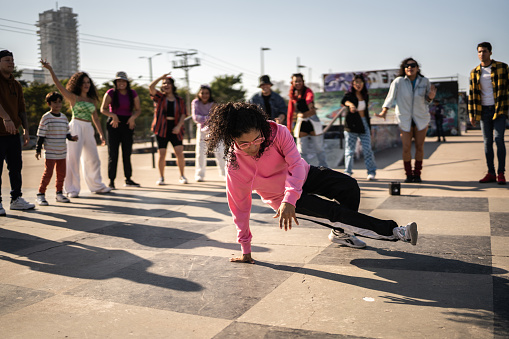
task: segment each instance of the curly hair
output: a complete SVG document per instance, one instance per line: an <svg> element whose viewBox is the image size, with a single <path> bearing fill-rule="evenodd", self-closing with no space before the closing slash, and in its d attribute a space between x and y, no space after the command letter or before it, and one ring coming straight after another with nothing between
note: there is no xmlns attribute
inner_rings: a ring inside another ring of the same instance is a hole
<svg viewBox="0 0 509 339"><path fill-rule="evenodd" d="M256 158L260 158L264 151L272 143L271 130L267 115L258 105L240 102L227 102L229 103L219 104L213 108L207 122L209 129L209 136L207 140L207 147L209 152L213 152L221 142L224 143L224 156L229 166L233 169L238 169L237 158L235 152L235 139L254 130L259 131L265 140L261 145Z"/></svg>
<svg viewBox="0 0 509 339"><path fill-rule="evenodd" d="M83 83L85 77L89 78L90 82L90 88L87 94L87 97L93 99L94 101L98 101L98 96L96 88L92 80L88 74L84 72L78 72L73 74L66 85L66 89L78 96L82 95L81 94L81 90Z"/></svg>
<svg viewBox="0 0 509 339"><path fill-rule="evenodd" d="M403 77L406 75L405 70L406 64L410 61L414 61L417 65L418 68L419 66L419 70L416 75L423 76L420 71L420 65L416 60L411 57L405 59L401 62L399 70L398 77L403 76Z"/></svg>

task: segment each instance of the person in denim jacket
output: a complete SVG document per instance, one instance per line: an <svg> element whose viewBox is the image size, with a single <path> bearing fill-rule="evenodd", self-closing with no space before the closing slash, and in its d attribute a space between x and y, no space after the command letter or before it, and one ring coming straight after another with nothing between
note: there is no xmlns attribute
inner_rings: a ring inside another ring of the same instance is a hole
<svg viewBox="0 0 509 339"><path fill-rule="evenodd" d="M271 88L273 86L268 75L264 75L260 77L260 83L258 87L261 89L261 92L255 94L250 98L249 103L255 104L261 107L267 114L270 117L278 124L284 124L287 108L286 104L283 98L277 93L272 91Z"/></svg>

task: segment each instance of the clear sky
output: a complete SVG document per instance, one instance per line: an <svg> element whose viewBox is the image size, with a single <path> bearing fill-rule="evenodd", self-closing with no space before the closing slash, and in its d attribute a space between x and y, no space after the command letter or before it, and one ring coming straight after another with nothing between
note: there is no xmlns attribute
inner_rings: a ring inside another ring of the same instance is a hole
<svg viewBox="0 0 509 339"><path fill-rule="evenodd" d="M154 0L134 1L60 0L58 6L71 7L78 16L80 40L80 69L89 73L97 84L113 78L116 71L123 70L140 84L148 83L149 73L148 60L139 57L164 53L153 58L153 77L171 71L180 86L184 86L184 71L172 67L172 60L180 60L172 52L179 50L196 49L202 65L190 70L191 89L195 92L201 83L210 83L216 75L243 73L243 86L251 94L256 91L261 70L260 47L271 48L264 52L264 70L275 81L289 81L292 73L296 72L297 57L306 68L301 69L306 81L320 82L324 73L398 68L402 59L412 55L421 65L421 72L428 77L460 76L460 88L467 88L469 71L479 62L476 52L477 43L488 40L493 44L493 59L509 62L509 0L494 0L487 2L464 0L375 0L357 1L329 0L301 1L264 0L168 1ZM56 7L58 2L43 0L26 0L14 1L0 0L0 48L12 50L18 68L38 68L39 48L35 25L39 13Z"/></svg>

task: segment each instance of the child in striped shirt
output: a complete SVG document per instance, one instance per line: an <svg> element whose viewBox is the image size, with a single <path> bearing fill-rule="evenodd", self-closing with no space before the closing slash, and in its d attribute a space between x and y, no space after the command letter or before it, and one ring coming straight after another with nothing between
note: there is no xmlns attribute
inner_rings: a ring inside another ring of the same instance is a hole
<svg viewBox="0 0 509 339"><path fill-rule="evenodd" d="M73 141L78 141L78 135L72 136L69 132L69 125L67 117L60 112L63 98L61 94L57 92L49 92L46 97L46 101L51 110L44 114L40 121L37 133L38 138L35 157L40 160L42 147L44 144L45 154L45 169L41 180L37 197L37 204L41 206L45 206L49 205L45 197L46 189L52 177L54 168L56 168L56 201L66 203L71 201L63 195L63 185L66 173L66 156L67 150L66 139Z"/></svg>

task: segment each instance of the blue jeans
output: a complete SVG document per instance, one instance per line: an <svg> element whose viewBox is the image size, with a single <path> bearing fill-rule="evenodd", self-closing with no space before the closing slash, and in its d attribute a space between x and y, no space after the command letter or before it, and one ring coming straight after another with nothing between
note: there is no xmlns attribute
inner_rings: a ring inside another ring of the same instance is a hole
<svg viewBox="0 0 509 339"><path fill-rule="evenodd" d="M0 136L0 190L2 183L2 176L4 160L7 164L7 168L9 172L9 176L11 188L10 195L11 193L11 201L15 200L22 195L21 191L22 183L22 176L21 172L22 168L22 152L20 136L21 135L17 134L16 135ZM2 200L0 194L0 203Z"/></svg>
<svg viewBox="0 0 509 339"><path fill-rule="evenodd" d="M377 169L374 156L371 147L371 139L370 132L366 117L361 118L366 132L364 133L344 132L346 142L345 153L345 173L352 175L352 170L354 161L354 157L357 139L360 139L362 147L364 160L365 164L368 174L376 175L376 169Z"/></svg>
<svg viewBox="0 0 509 339"><path fill-rule="evenodd" d="M493 120L495 110L494 106L482 106L481 126L484 142L484 148L487 166L488 166L488 173L495 175L498 173L505 173L505 165L506 151L504 139L504 135L506 124L506 116L502 115ZM495 173L494 160L493 140L497 146L498 170Z"/></svg>

